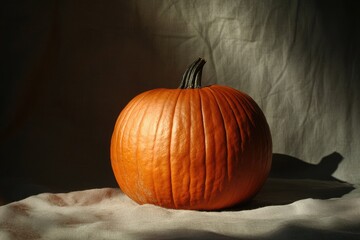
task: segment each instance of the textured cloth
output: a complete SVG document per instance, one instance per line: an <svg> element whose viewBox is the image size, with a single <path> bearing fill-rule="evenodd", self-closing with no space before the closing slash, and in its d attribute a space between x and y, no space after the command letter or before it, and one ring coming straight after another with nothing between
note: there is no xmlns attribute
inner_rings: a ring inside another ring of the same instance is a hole
<svg viewBox="0 0 360 240"><path fill-rule="evenodd" d="M352 189L349 184L329 181L269 179L265 186L255 199L247 204L221 211L204 211L172 210L146 204L139 205L131 200L118 189L97 189L59 194L51 194L47 193L38 195L0 207L0 239L5 240L22 239L20 240L33 239L164 239L319 239L360 239L360 194L358 189L353 189L350 193L344 194ZM325 193L329 194L325 197L338 196L327 200L315 199L308 197L323 198Z"/></svg>

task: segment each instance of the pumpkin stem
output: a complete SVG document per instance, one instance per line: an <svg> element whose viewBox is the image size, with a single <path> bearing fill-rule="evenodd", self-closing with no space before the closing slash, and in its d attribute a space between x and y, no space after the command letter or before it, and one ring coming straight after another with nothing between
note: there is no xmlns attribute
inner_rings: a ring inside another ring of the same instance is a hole
<svg viewBox="0 0 360 240"><path fill-rule="evenodd" d="M181 83L179 87L181 89L188 89L188 88L192 89L197 88L201 88L201 81L202 71L203 67L206 62L204 59L200 58L199 58L191 64L184 73L182 79Z"/></svg>

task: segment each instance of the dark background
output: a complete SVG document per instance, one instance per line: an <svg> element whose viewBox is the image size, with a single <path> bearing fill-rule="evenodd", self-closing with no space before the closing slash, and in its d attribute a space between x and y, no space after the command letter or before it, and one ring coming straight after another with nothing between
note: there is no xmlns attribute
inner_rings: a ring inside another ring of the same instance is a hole
<svg viewBox="0 0 360 240"><path fill-rule="evenodd" d="M274 151L297 157L297 161L305 161L316 165L325 156L337 151L341 158L340 168L334 173L337 179L354 183L360 180L358 175L360 146L359 139L359 82L360 10L356 1L232 1L241 12L226 23L239 23L239 28L245 29L238 41L226 40L227 28L214 25L208 18L226 12L219 1L186 1L170 4L166 1L8 1L1 3L0 72L1 83L0 122L0 196L8 201L16 200L35 193L47 191L69 191L102 187L117 187L110 165L109 148L112 131L117 116L126 103L139 93L154 88L177 88L183 71L196 57L202 56L209 60L204 72L204 84L220 83L246 91L259 103L268 119L274 140ZM289 86L300 89L304 94L288 93ZM298 122L305 113L315 117ZM237 47L242 49L240 54L231 55ZM276 69L282 62L287 62L283 69ZM315 84L308 89L308 82ZM249 42L258 42L255 47ZM258 84L266 87L259 90ZM191 28L197 29L197 36Z"/></svg>

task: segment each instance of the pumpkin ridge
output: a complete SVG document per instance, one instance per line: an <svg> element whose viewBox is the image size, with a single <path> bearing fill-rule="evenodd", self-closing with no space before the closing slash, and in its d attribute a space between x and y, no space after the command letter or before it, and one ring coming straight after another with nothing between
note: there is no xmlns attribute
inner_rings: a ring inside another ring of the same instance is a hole
<svg viewBox="0 0 360 240"><path fill-rule="evenodd" d="M268 136L267 132L264 127L265 127L266 121L264 123L262 117L262 112L253 106L254 112L255 112L257 117L254 125L254 129L257 129L256 133L258 137L259 145L260 145L264 146L258 149L259 154L258 152L259 159L255 159L254 163L253 164L261 167L262 175L261 173L262 178L253 178L253 180L257 182L258 189L254 192L258 192L258 190L263 184L269 172L268 169L268 163L271 162L271 155L270 157L270 161L265 161L263 160L267 158L267 156L266 152L268 152L269 145L267 141L268 140ZM253 104L249 103L250 98L248 95L244 100L244 104L248 107ZM258 164L255 163L257 162Z"/></svg>
<svg viewBox="0 0 360 240"><path fill-rule="evenodd" d="M211 202L213 195L215 185L214 183L217 177L216 175L217 171L217 160L213 161L215 157L217 148L216 147L216 137L212 134L211 133L212 138L209 144L212 143L211 148L213 154L208 154L206 159L207 159L207 162L212 162L214 163L209 166L213 166L212 168L209 168L207 172L212 173L207 175L214 178L207 179L209 183L205 184L208 185L210 190L208 190L208 202ZM205 96L206 102L212 102L211 95L209 96L207 89L208 88L203 88L201 92ZM210 118L206 118L206 121L208 121L208 124L214 128L215 128L215 124L213 119L212 116ZM211 113L213 112L213 104L208 104L206 110ZM206 129L210 127L205 127ZM210 165L208 164L206 165L208 166Z"/></svg>
<svg viewBox="0 0 360 240"><path fill-rule="evenodd" d="M154 193L152 194L144 194L146 193L142 194L147 196L147 199L149 196L152 198L149 200L148 198L146 202L151 202L151 203L155 202L154 197L155 194L156 202L159 202L158 197L157 191L155 187L154 174L152 170L151 172L151 178L150 176L151 181L152 189L146 189L147 192ZM151 165L151 168L148 169L154 169L154 149L156 134L157 129L155 129L154 139L151 141L147 141L147 143L153 142L152 143L154 144L150 148L152 152L151 153L152 157L151 158L151 162L149 161L144 164ZM143 118L148 115L148 113L152 114L152 106L155 105L153 101L148 101L146 105L142 108L145 108L145 112ZM153 99L158 100L156 99L161 99L160 97L163 92L164 91L154 91L151 97ZM141 131L141 129L143 125L143 120L142 118L139 124L140 127L138 133L143 131ZM151 128L147 128L146 136L150 136L151 134L150 135ZM139 152L138 147L139 145L138 143L137 146L136 151L137 155ZM138 165L139 165L138 160L138 155L136 156L137 164ZM148 176L148 172L144 172L146 173L147 180L149 178ZM147 151L149 148L144 149ZM146 179L142 179L147 182ZM143 152L142 149L140 152ZM141 165L145 163L143 162ZM147 187L151 188L150 186ZM158 122L157 125L158 127Z"/></svg>
<svg viewBox="0 0 360 240"><path fill-rule="evenodd" d="M255 101L247 94L236 89L225 86L223 87L230 92L232 92L235 97L238 98L239 94L241 94L245 100L249 100L249 99L253 100L253 104L251 104L249 105L250 109L251 109L255 112L258 112L258 109L254 107L257 105Z"/></svg>
<svg viewBox="0 0 360 240"><path fill-rule="evenodd" d="M181 90L180 90L176 98L175 103L173 109L173 113L171 114L172 116L171 125L170 130L171 128L169 139L170 143L169 144L169 165L170 187L172 188L170 188L172 199L173 205L174 203L175 208L177 208L177 203L175 202L173 185L172 174L171 160L172 146L173 129L174 122L175 118L175 115L176 107L178 103L178 101L182 92Z"/></svg>
<svg viewBox="0 0 360 240"><path fill-rule="evenodd" d="M251 106L254 111L258 116L263 121L266 123L266 126L262 124L257 124L256 128L259 128L260 132L267 136L264 138L260 138L263 142L264 146L270 146L271 149L272 147L272 142L268 140L272 138L268 135L272 133L270 133L270 130L267 124L266 118L260 108L256 105L255 106L256 103L252 98L248 96L248 97L244 99L245 104L249 107ZM267 155L268 149L266 149L266 153L261 147L260 151L262 151L261 154L263 156ZM266 168L270 167L266 165L265 168Z"/></svg>
<svg viewBox="0 0 360 240"><path fill-rule="evenodd" d="M128 111L125 112L126 114L123 119L122 121L127 121L121 125L121 135L120 139L116 138L116 143L120 145L121 147L120 151L121 151L120 157L122 155L123 149L123 139L125 134L125 130L129 121L130 116L133 114L134 109L136 109L138 105L142 102L147 94L147 92L142 94L142 97L139 96L139 99L136 101L132 101L132 103L129 108ZM123 182L126 186L127 191L132 188L130 188L127 181L123 181ZM117 160L113 162L117 163L116 164L116 168L118 172L122 172L119 169L119 165ZM117 133L118 134L120 130L118 128ZM119 174L119 176L123 176L123 174ZM134 195L133 193L130 195ZM125 190L123 189L122 189L123 191ZM130 192L132 192L131 189Z"/></svg>
<svg viewBox="0 0 360 240"><path fill-rule="evenodd" d="M258 137L260 135L265 135L267 140L263 141L263 137L259 137L262 145L263 145L267 152L269 152L268 146L270 142L267 139L272 137L269 135L269 131L266 130L262 124L257 124L254 119L249 116L254 114L257 118L261 117L261 121L267 124L265 117L262 112L259 108L254 100L248 95L234 89L225 87L236 94L231 94L233 95L237 100L241 107L245 112L245 113L252 124L254 129L261 128L255 132ZM254 185L253 181L260 182L264 182L267 176L262 175L262 179L253 178L249 181L249 185ZM268 158L267 154L263 154L265 150L262 148L258 148L260 149L256 150L260 153L256 154L262 158ZM253 165L257 163L255 162L262 163L259 159L254 159L254 150L250 151L252 161ZM265 161L266 165L264 166L263 171L269 173L269 166L271 166L271 155L270 158L270 163L267 161ZM242 98L235 92L241 93L243 96ZM250 115L249 109L253 111ZM254 184L260 186L263 184ZM252 104L248 101L251 100ZM270 146L271 148L271 143Z"/></svg>
<svg viewBox="0 0 360 240"><path fill-rule="evenodd" d="M240 112L243 112L245 114L247 121L251 122L251 125L249 125L253 128L255 125L253 118L251 117L252 115L253 114L249 113L248 108L247 110L244 106L243 99L238 97L239 96L233 95L237 101L238 104L236 105L238 109L240 106ZM250 128L249 130L248 128L247 131L248 136L250 136L251 132Z"/></svg>
<svg viewBox="0 0 360 240"><path fill-rule="evenodd" d="M266 118L264 114L261 110L260 108L255 101L250 96L235 89L230 88L228 87L224 87L235 93L234 96L241 101L241 104L246 106L250 109L259 117L260 117L262 122L266 123L266 127L262 124L256 124L252 121L253 124L255 128L261 128L261 132L265 135L266 135L265 139L263 138L259 138L264 142L264 146L266 146L270 145L270 149L272 149L271 135ZM240 93L245 96L241 99L238 98L238 94L236 94L236 92L240 92ZM269 168L271 165L271 160L269 164L267 164L266 168ZM264 153L262 152L261 156L264 156ZM261 147L260 151L264 151ZM269 152L268 148L266 152ZM245 109L247 108L242 107Z"/></svg>
<svg viewBox="0 0 360 240"><path fill-rule="evenodd" d="M143 196L146 195L144 191L144 187L139 183L143 184L142 181L140 182L139 162L138 157L138 152L139 144L136 144L135 150L133 154L134 155L133 158L135 160L136 170L137 179L136 183L138 191L142 191L142 195L141 199L138 195L140 194L137 194L137 198L142 202L145 200ZM139 109L143 109L145 110L141 111L140 120L135 122L130 129L133 131L134 130L134 126L136 123L136 138L135 138L137 143L138 142L140 135L140 130L148 109L149 102L147 101L145 101L141 106L139 103ZM139 119L139 114L135 116L137 116L137 119ZM153 91L152 91L148 93L153 93Z"/></svg>
<svg viewBox="0 0 360 240"><path fill-rule="evenodd" d="M124 121L129 114L129 111L133 109L133 105L135 104L136 106L137 102L133 100L125 106L124 110L128 110L123 112L118 116L118 117L115 123L115 127L111 138L111 142L118 142L119 136L119 132L121 132L121 133L123 132L118 129L123 129L123 125L119 126L120 122ZM112 147L111 149L111 153L112 155L114 151L116 151L118 150L114 147ZM114 164L118 162L117 161L113 161L110 163ZM113 144L110 145L113 146Z"/></svg>
<svg viewBox="0 0 360 240"><path fill-rule="evenodd" d="M252 116L253 114L250 112L249 111L246 107L243 107L247 104L245 103L244 102L244 98L243 100L244 96L243 98L238 98L236 95L235 97L238 101L238 102L241 106L242 109L246 115L248 120L250 121L253 127L256 125Z"/></svg>
<svg viewBox="0 0 360 240"><path fill-rule="evenodd" d="M221 115L222 124L223 128L223 132L225 133L225 140L226 150L225 155L226 161L227 163L225 164L226 168L225 172L227 173L227 178L229 181L230 176L229 169L229 155L228 137L229 137L227 132L226 129L227 129L226 124L224 119L224 115L223 111L220 106L222 105L220 104L219 103L218 98L217 98L215 93L214 92L211 88L207 88L211 93L213 96L217 104L216 104L218 108Z"/></svg>
<svg viewBox="0 0 360 240"><path fill-rule="evenodd" d="M249 148L250 147L251 148L254 146L246 146L249 145L250 130L248 129L244 129L242 121L238 119L240 114L241 118L245 118L245 122L250 121L248 114L241 103L241 99L234 97L234 94L230 95L229 91L225 88L218 87L217 89L219 89L227 98L229 100L233 103L233 110L237 111L238 113L239 114L235 114L239 127L242 141L242 152L240 160L240 166L246 162L248 161L251 162L253 158L253 150L247 151L245 150ZM251 187L253 179L252 179L248 181L247 181L245 185L243 186L243 190L246 190L240 195L246 196L249 192L249 188L251 191ZM239 106L240 103L240 108Z"/></svg>
<svg viewBox="0 0 360 240"><path fill-rule="evenodd" d="M243 117L244 113L239 109L235 106L237 105L232 96L229 96L225 89L218 87L220 88L217 88L222 95L224 96L227 101L231 106L231 109L233 113L236 120L238 126L239 132L241 139L241 149L243 153L245 148L244 144L246 144L246 136L248 135L247 132L242 125L242 123L240 119L239 120L239 116ZM237 113L234 112L236 111ZM231 101L231 105L230 103Z"/></svg>
<svg viewBox="0 0 360 240"><path fill-rule="evenodd" d="M238 132L240 136L241 152L241 156L238 161L243 161L245 156L246 157L250 158L253 156L246 156L246 152L245 149L247 148L248 140L248 132L244 130L244 129L241 124L241 118L247 118L246 114L242 108L241 109L237 108L237 105L238 101L242 101L238 99L237 98L233 99L233 95L229 95L226 88L219 88L221 87L217 88L220 89L219 93L221 93L230 106L230 108L236 121L236 125L238 129ZM242 194L241 198L244 198L242 197L247 195L246 194ZM246 199L243 199L239 201L242 201Z"/></svg>
<svg viewBox="0 0 360 240"><path fill-rule="evenodd" d="M152 163L153 167L155 164L155 150L156 142L159 126L160 123L163 116L164 111L165 107L165 105L163 102L162 107L158 121L156 125L156 127L154 135L154 141L153 148ZM154 171L155 167L154 167L153 168L152 175L154 190L157 202L160 203L160 200L159 200L157 188L154 181L155 177ZM164 93L163 91L159 91L160 93ZM159 99L163 99L161 98L159 97Z"/></svg>
<svg viewBox="0 0 360 240"><path fill-rule="evenodd" d="M189 156L188 158L189 162L189 166L188 170L189 174L189 185L188 183L189 200L188 204L190 207L192 200L191 186L192 180L191 182L192 177L191 170L191 164L192 160L191 155L191 138L192 140L191 132L192 134L191 127L192 120L191 118L192 108L191 110L192 94L188 94L187 95L188 91L186 91L186 96L188 96L188 105L187 110L188 108L187 116L191 116L187 118L188 119L188 123L187 123L190 133L189 141L188 142Z"/></svg>
<svg viewBox="0 0 360 240"><path fill-rule="evenodd" d="M237 101L237 102L240 106L242 111L246 115L247 119L247 120L251 122L251 127L252 128L248 129L247 133L250 140L249 140L250 142L253 137L251 136L252 134L252 130L255 126L255 124L253 118L250 116L252 115L244 105L243 98L245 98L248 96L246 95L242 95L242 98L239 97L237 93L233 94L233 95ZM254 164L254 162L258 160L254 156L254 151L253 149L254 147L251 143L249 147L252 150L248 151L248 156L249 158L248 162L252 163L253 166ZM249 193L252 188L251 186L253 186L256 179L253 177L252 177L248 179L247 184L245 188L248 193Z"/></svg>
<svg viewBox="0 0 360 240"><path fill-rule="evenodd" d="M255 105L256 103L254 100L252 104L249 103L249 99L253 100L251 98L251 97L246 94L242 93L243 95L244 96L240 99L237 94L234 94L237 99L247 115L249 120L250 120L255 130L258 127L260 127L263 133L265 133L265 131L262 126L262 124L257 124L252 117L249 116L254 115L258 116L262 116L262 112L260 111L252 105ZM248 110L247 112L247 109L251 109L252 111L252 113L250 114ZM236 90L228 89L234 91ZM258 150L261 151L262 151L262 149ZM263 155L262 153L259 155ZM260 138L261 140L263 139L261 138ZM244 107L245 106L247 107ZM258 126L259 125L261 126Z"/></svg>
<svg viewBox="0 0 360 240"><path fill-rule="evenodd" d="M205 158L205 148L204 143L205 139L203 125L202 126L203 119L201 107L200 103L200 96L199 91L202 91L202 89L193 89L189 90L185 90L190 97L189 100L190 107L189 124L190 134L188 139L191 140L191 145L189 149L190 154L189 159L191 166L189 164L190 170L190 190L191 204L192 208L198 208L203 204L204 194L205 174L203 170Z"/></svg>
<svg viewBox="0 0 360 240"><path fill-rule="evenodd" d="M235 124L237 128L237 132L239 136L239 142L241 149L241 154L244 150L243 142L244 142L243 134L241 128L239 124L237 115L234 110L234 105L233 107L234 102L231 100L227 99L230 98L225 94L223 92L221 88L219 88L218 91L218 93L222 95L225 101L229 106L229 108L231 111L234 120L235 118ZM228 171L230 171L230 164L228 167ZM229 102L231 101L231 103ZM231 177L231 174L230 175Z"/></svg>
<svg viewBox="0 0 360 240"><path fill-rule="evenodd" d="M201 113L202 124L203 128L204 142L203 147L204 145L204 186L203 199L206 200L207 187L206 183L207 179L207 171L206 166L207 166L206 162L207 158L207 141L205 127L204 115L203 100L201 95L201 91L198 91L200 103Z"/></svg>

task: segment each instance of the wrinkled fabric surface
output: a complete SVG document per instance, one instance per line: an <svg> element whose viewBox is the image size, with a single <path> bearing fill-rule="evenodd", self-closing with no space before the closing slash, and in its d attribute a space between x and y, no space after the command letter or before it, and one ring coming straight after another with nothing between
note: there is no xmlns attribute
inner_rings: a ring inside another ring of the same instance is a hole
<svg viewBox="0 0 360 240"><path fill-rule="evenodd" d="M336 195L348 188L348 184L323 181L269 179L262 192L251 202L245 205L215 212L180 210L172 210L150 205L138 205L117 189L106 188L58 194L51 194L47 193L38 195L0 207L0 238L4 240L23 239L138 239L360 239L360 191L356 189L340 198L331 198L326 200L307 198L303 199L310 189L318 193L324 191ZM298 191L288 191L294 188ZM299 186L303 186L302 192Z"/></svg>

